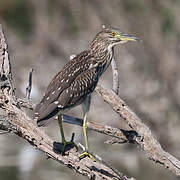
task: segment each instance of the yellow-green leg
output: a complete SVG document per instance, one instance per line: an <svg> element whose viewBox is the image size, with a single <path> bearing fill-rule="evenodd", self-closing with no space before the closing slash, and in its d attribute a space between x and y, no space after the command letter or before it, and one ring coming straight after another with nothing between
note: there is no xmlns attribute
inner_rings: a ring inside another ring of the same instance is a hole
<svg viewBox="0 0 180 180"><path fill-rule="evenodd" d="M92 155L88 152L89 148L88 143L87 128L87 116L89 111L91 99L91 98L90 94L85 100L82 105L83 109L83 121L84 119L83 124L83 131L85 142L85 152L82 152L84 153L80 155L80 159L85 158L83 157L88 157L92 159L93 160L95 160Z"/></svg>
<svg viewBox="0 0 180 180"><path fill-rule="evenodd" d="M86 112L84 116L83 123L83 131L85 142L85 147L88 152L89 147L88 146L88 141L87 128L87 116L88 112Z"/></svg>
<svg viewBox="0 0 180 180"><path fill-rule="evenodd" d="M61 154L64 155L65 154L65 150L68 145L73 145L76 149L77 150L78 150L78 146L73 142L74 137L74 133L72 136L71 141L67 142L64 135L63 127L62 122L62 118L60 114L58 117L58 122L59 126L62 139L62 142L63 146L61 150Z"/></svg>

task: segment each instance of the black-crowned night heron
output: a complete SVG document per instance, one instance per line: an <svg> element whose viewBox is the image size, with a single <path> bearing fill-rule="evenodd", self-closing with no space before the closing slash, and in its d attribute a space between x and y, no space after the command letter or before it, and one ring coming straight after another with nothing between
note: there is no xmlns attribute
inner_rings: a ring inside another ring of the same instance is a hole
<svg viewBox="0 0 180 180"><path fill-rule="evenodd" d="M87 118L87 114L90 107L91 95L97 85L98 81L102 74L107 68L110 65L111 61L114 57L114 46L118 44L122 44L131 41L139 41L140 39L136 37L123 33L116 29L112 28L103 28L102 31L97 34L91 44L90 49L82 52L76 56L64 66L64 67L53 79L47 88L46 92L41 102L36 106L35 111L35 116L34 116L37 121L38 126L43 126L47 124L53 117L59 115L58 118L60 128L62 137L62 142L64 146L62 153L64 153L65 146L69 143L65 141L62 125L62 120L60 114L82 103L83 111L83 116L84 120L83 127L83 131L85 139L85 147L87 151L82 155L91 157L88 152L87 125L86 127Z"/></svg>

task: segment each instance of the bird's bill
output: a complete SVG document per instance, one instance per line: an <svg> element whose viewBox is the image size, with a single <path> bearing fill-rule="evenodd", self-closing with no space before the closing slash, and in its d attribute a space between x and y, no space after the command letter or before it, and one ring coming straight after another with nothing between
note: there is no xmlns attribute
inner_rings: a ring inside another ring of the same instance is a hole
<svg viewBox="0 0 180 180"><path fill-rule="evenodd" d="M128 34L118 34L117 37L121 40L120 43L125 43L129 41L143 41L139 38Z"/></svg>

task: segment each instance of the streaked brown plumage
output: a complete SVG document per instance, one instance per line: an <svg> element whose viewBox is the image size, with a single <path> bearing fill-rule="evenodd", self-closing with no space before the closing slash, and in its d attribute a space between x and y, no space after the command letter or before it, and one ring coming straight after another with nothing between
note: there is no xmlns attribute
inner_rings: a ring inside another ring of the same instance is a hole
<svg viewBox="0 0 180 180"><path fill-rule="evenodd" d="M84 51L78 55L72 60L67 63L64 67L55 77L51 82L48 87L46 91L45 95L42 100L37 106L35 112L35 113L39 113L34 115L39 118L38 119L38 124L39 126L44 125L45 121L57 114L59 111L69 109L77 105L81 104L87 95L93 91L97 83L98 77L96 68L94 68L88 69L93 59L89 51ZM40 123L41 122L43 122L44 120L44 124ZM91 58L91 61L87 61L90 60Z"/></svg>
<svg viewBox="0 0 180 180"><path fill-rule="evenodd" d="M93 92L102 73L106 70L109 65L114 57L114 46L120 43L124 43L128 41L136 41L140 39L126 34L121 33L119 30L110 28L103 28L102 31L97 34L92 42L89 50L81 52L65 65L63 69L55 76L49 85L41 102L36 106L35 113L35 118L37 121L38 126L46 125L48 121L56 115L62 112L80 104L84 104L84 118L89 109L91 92Z"/></svg>

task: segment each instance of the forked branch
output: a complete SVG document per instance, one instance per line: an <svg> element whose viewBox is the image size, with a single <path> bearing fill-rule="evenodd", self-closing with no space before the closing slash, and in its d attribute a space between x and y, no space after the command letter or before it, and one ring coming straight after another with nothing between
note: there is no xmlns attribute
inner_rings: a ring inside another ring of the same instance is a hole
<svg viewBox="0 0 180 180"><path fill-rule="evenodd" d="M108 90L104 88L100 85L98 85L96 89L96 91L104 100L104 101L108 103L115 112L119 114L119 116L125 120L128 125L132 128L132 130L136 131L139 137L136 141L144 151L150 160L152 160L158 163L163 165L163 166L171 171L178 176L180 176L180 161L173 156L169 153L163 150L160 144L153 136L150 129L145 125L142 121L127 105L123 100L112 91Z"/></svg>

